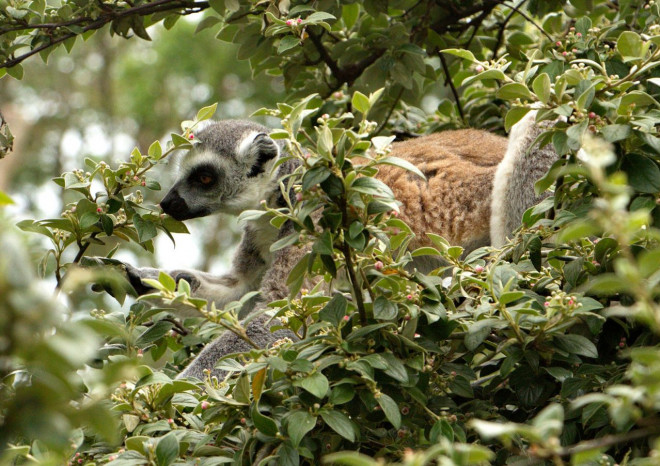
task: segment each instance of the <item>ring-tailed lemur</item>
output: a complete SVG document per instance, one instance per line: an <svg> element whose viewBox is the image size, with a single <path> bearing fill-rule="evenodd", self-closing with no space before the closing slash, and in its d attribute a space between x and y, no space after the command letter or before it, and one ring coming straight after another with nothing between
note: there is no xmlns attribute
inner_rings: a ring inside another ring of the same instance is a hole
<svg viewBox="0 0 660 466"><path fill-rule="evenodd" d="M544 174L557 157L551 148L531 147L542 130L535 122L535 112L531 112L513 128L508 140L484 131L471 129L447 131L394 144L391 154L415 164L426 176L426 180L396 167L382 166L377 177L389 185L401 203L400 217L410 225L421 243L427 231L440 234L454 244L460 244L468 250L490 243L499 246L520 223L522 213L541 199L534 194L534 182ZM297 168L297 161L290 159L273 169L284 148L283 144L270 138L268 128L248 121L228 120L212 123L195 135L199 142L184 158L178 180L160 203L163 211L179 221L221 212L238 214L247 209L258 209L262 199L271 207L284 207L284 201L277 179ZM177 280L189 281L193 295L212 301L219 308L253 290L259 290L261 298L255 309L271 301L287 298L286 276L306 251L292 246L272 254L269 247L272 243L292 232L292 226L285 224L280 230L273 227L265 217L245 224L242 238L229 273L221 276L190 270L176 270L167 272ZM204 369L213 369L218 359L225 355L250 349L246 343L231 332L227 332L210 343L180 375L204 379ZM252 341L264 346L292 333L282 330L270 333L267 317L262 314L248 323L246 330ZM159 269L137 268L126 265L129 279L139 293L148 291L141 279L158 277Z"/></svg>

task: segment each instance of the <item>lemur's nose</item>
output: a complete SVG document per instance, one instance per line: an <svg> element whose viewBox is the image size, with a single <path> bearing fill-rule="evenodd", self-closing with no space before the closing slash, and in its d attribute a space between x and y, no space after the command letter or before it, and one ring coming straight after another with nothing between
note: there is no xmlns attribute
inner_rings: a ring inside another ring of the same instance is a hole
<svg viewBox="0 0 660 466"><path fill-rule="evenodd" d="M171 190L160 203L160 205L164 212L171 216L177 220L182 220L188 218L188 207L184 199L180 196L178 192L174 190Z"/></svg>

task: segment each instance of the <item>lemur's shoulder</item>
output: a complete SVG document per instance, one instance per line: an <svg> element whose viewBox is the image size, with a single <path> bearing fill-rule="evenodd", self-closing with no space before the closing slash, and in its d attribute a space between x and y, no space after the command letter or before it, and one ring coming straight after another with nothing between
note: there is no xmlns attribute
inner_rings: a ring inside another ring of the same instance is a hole
<svg viewBox="0 0 660 466"><path fill-rule="evenodd" d="M507 146L507 138L482 130L474 129L460 129L439 132L393 144L392 155L405 159L417 166L422 166L439 161L445 161L455 164L461 164L461 170L473 165L480 167L487 167L496 166L501 160Z"/></svg>

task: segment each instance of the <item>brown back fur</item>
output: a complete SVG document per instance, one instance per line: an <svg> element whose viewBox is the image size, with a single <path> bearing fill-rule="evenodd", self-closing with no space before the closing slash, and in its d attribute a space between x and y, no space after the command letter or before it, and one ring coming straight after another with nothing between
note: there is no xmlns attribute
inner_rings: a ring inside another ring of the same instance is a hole
<svg viewBox="0 0 660 466"><path fill-rule="evenodd" d="M377 177L392 189L397 199L402 203L400 216L417 235L413 248L429 243L426 232L436 233L447 239L450 243L472 249L489 243L491 191L494 174L507 149L507 139L481 130L465 129L441 132L393 144L391 155L409 161L420 169L426 176L426 181L412 173L394 166L380 165Z"/></svg>

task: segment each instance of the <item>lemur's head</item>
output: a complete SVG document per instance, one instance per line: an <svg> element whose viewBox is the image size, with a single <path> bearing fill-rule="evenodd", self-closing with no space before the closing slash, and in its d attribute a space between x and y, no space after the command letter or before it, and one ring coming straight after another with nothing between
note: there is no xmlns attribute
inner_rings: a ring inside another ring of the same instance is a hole
<svg viewBox="0 0 660 466"><path fill-rule="evenodd" d="M280 153L280 146L268 136L269 129L253 122L241 120L225 120L211 123L194 136L200 142L182 159L180 176L160 204L164 212L179 220L201 217L218 212L237 214L247 209L257 209L260 201L273 187L273 182L277 177L272 168Z"/></svg>

